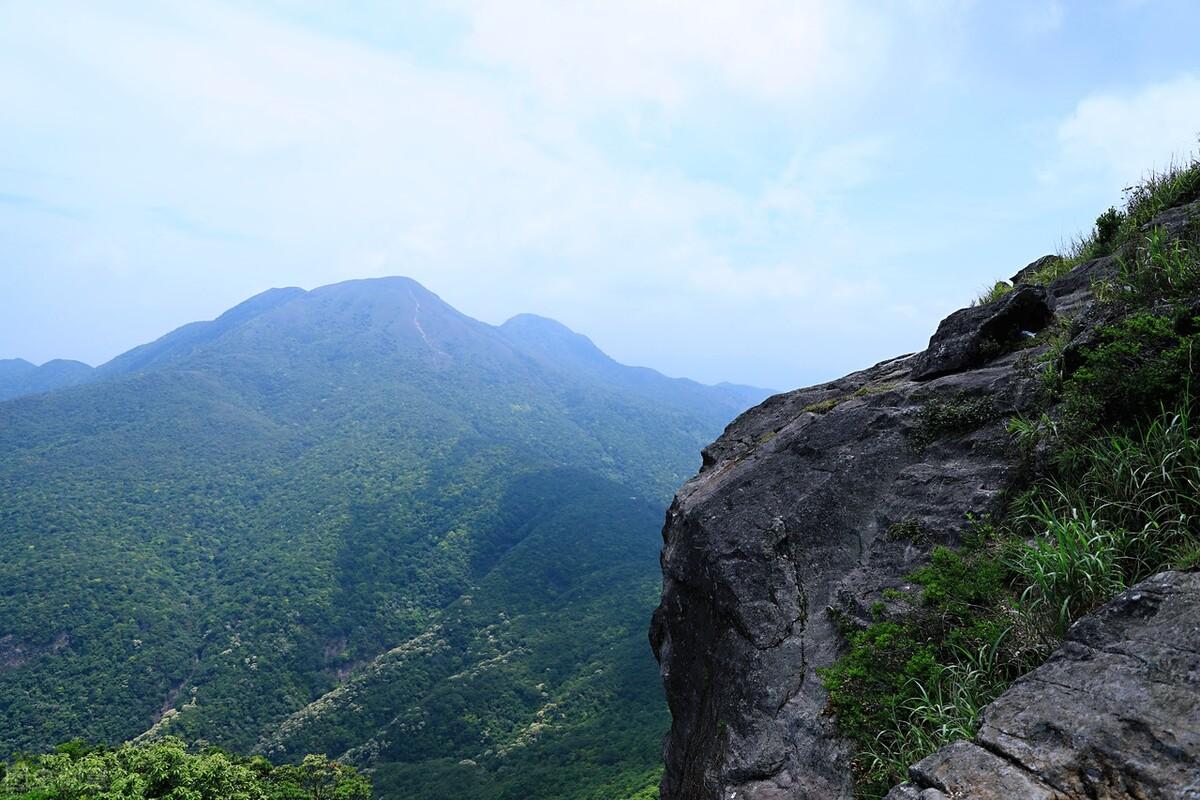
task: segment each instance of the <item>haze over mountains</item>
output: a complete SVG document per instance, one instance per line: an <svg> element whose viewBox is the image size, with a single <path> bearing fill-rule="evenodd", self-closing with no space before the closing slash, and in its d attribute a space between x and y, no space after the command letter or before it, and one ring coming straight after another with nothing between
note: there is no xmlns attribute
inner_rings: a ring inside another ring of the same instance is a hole
<svg viewBox="0 0 1200 800"><path fill-rule="evenodd" d="M552 320L523 314L497 328L462 315L411 279L392 278L260 293L212 321L189 324L94 369L74 362L0 362L0 542L0 750L40 749L74 737L110 742L167 733L282 759L321 751L373 769L384 797L599 797L654 786L665 711L643 627L659 586L656 556L664 501L699 462L699 449L741 410L766 394L748 387L702 385L615 363L584 338Z"/></svg>
<svg viewBox="0 0 1200 800"><path fill-rule="evenodd" d="M54 359L38 366L21 358L0 359L0 400L50 391L179 360L196 349L281 306L305 298L316 303L331 295L347 296L386 287L402 299L406 292L411 302L414 328L420 335L420 297L434 305L425 313L438 317L449 313L482 337L496 334L534 357L556 362L558 367L589 371L595 376L639 386L651 396L668 384L681 393L717 388L737 405L761 398L765 389L729 383L709 387L684 379L669 379L650 369L621 365L609 358L587 338L550 319L531 314L519 314L500 326L490 326L460 314L418 283L403 277L353 281L321 287L310 292L294 287L267 290L226 311L215 320L189 323L152 342L135 348L95 368L78 360Z"/></svg>

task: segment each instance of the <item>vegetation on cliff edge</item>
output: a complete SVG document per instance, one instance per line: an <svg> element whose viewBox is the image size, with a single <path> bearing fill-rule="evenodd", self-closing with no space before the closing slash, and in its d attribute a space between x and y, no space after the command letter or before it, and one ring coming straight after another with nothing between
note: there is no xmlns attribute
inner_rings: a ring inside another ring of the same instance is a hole
<svg viewBox="0 0 1200 800"><path fill-rule="evenodd" d="M1044 390L1043 412L1035 418L1010 420L1016 446L1036 468L1027 489L1014 498L1002 519L975 522L962 549L935 548L929 565L910 577L917 588L909 594L892 592L888 599L903 601L909 613L885 619L881 603L877 622L849 635L849 652L822 675L841 731L855 744L854 768L860 797L878 798L907 777L908 766L953 740L972 737L981 710L1019 676L1042 663L1072 623L1130 585L1164 569L1193 567L1200 563L1200 422L1194 411L1193 353L1200 342L1200 250L1193 235L1171 241L1162 231L1142 229L1155 214L1200 196L1200 163L1194 162L1152 177L1131 192L1125 210L1104 212L1092 233L1035 279L1044 283L1089 259L1121 252L1118 275L1093 287L1108 321L1091 340L1069 352L1066 326L1059 326L1040 363Z"/></svg>

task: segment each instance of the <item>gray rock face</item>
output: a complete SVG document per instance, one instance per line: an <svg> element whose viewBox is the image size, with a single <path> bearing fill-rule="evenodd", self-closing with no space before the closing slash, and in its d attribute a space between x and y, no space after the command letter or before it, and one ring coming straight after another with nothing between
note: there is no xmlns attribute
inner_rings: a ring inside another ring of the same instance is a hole
<svg viewBox="0 0 1200 800"><path fill-rule="evenodd" d="M773 397L729 426L722 437L705 451L702 472L682 488L667 514L662 557L665 590L651 632L674 720L665 744L664 798L732 798L849 797L851 790L848 752L823 711L827 697L813 670L834 662L842 642L829 608L844 617L866 619L870 604L924 561L934 544L956 542L969 512L984 513L993 508L1015 469L1002 419L1031 405L1034 379L1016 366L1024 354L1014 352L976 369L917 383L912 377L912 357L893 360L829 384ZM910 441L921 407L929 402L955 403L972 396L990 397L994 417L976 429L936 440L919 454ZM899 524L928 533L919 543L889 534Z"/></svg>
<svg viewBox="0 0 1200 800"><path fill-rule="evenodd" d="M1187 235L1200 219L1200 200L1187 204L1164 211L1142 229L1147 230L1151 228L1159 228L1169 237L1178 237Z"/></svg>
<svg viewBox="0 0 1200 800"><path fill-rule="evenodd" d="M970 515L992 512L1019 472L1003 420L1033 407L1038 382L1029 363L1042 352L1038 347L1019 349L1026 335L1047 326L1056 315L1072 317L1074 338L1088 337L1102 315L1092 313L1091 283L1117 269L1111 256L1084 264L1045 287L1021 285L994 303L957 312L941 324L925 352L888 361L833 382L774 396L736 419L704 453L702 471L682 487L667 513L662 554L663 594L649 631L674 721L664 741L663 800L752 800L850 797L852 790L848 751L826 710L827 696L814 670L834 663L844 644L834 620L864 625L885 588L899 587L937 544L957 545ZM954 430L923 430L922 409L933 403L991 408ZM931 444L915 448L913 433Z"/></svg>
<svg viewBox="0 0 1200 800"><path fill-rule="evenodd" d="M919 796L930 790L973 800L1006 800L1016 798L1115 800L1127 798L1170 798L1180 800L1200 799L1200 572L1157 574L1073 625L1063 646L1044 665L1021 679L985 710L982 727L974 742L955 742L911 768L911 783L892 790L890 800Z"/></svg>

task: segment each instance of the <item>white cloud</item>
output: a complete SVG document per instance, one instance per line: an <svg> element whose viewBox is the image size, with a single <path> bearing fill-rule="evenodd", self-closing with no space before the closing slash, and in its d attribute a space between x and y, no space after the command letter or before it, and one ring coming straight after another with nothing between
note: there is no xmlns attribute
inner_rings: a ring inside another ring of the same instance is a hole
<svg viewBox="0 0 1200 800"><path fill-rule="evenodd" d="M1057 126L1059 153L1057 163L1047 172L1051 178L1062 179L1075 175L1101 175L1103 180L1126 185L1133 183L1148 170L1165 168L1172 158L1182 158L1195 151L1200 127L1200 77L1185 74L1166 82L1151 84L1129 92L1094 93L1080 101L1072 113Z"/></svg>
<svg viewBox="0 0 1200 800"><path fill-rule="evenodd" d="M853 87L879 69L888 50L890 34L884 15L851 3L833 4L808 0L744 0L734 3L717 0L616 0L600 3L560 2L556 0L511 0L501 3L481 0L464 4L472 28L465 50L480 61L516 71L558 103L645 102L672 109L715 87L771 101L791 100Z"/></svg>
<svg viewBox="0 0 1200 800"><path fill-rule="evenodd" d="M27 187L47 200L84 204L96 223L68 229L73 270L105 269L117 276L110 295L172 298L160 317L139 317L123 347L147 340L172 324L213 314L267 285L307 284L390 273L412 275L469 313L494 321L525 309L559 316L626 360L697 364L708 347L746 348L747 341L804 340L804 327L848 326L883 290L861 275L865 263L903 245L847 216L843 197L871 183L893 144L873 123L831 136L826 126L881 74L915 92L918 83L903 54L934 52L917 33L961 12L921 6L892 15L845 5L775 1L556 3L533 0L459 5L468 33L450 63L433 63L322 33L216 0L100 6L45 0L36 4L0 6L0 147L7 157L66 176ZM688 144L741 107L754 107L754 130L769 130L778 149L754 178L718 181L685 160L643 163L609 152L594 134L598 115L612 112L650 119L637 135L665 150ZM744 338L724 341L724 332L692 330L696 319L725 319L744 327ZM200 241L185 229L230 232L229 240ZM659 113L682 120L665 132L652 123ZM172 218L190 224L167 229L160 220ZM49 282L70 283L66 271Z"/></svg>

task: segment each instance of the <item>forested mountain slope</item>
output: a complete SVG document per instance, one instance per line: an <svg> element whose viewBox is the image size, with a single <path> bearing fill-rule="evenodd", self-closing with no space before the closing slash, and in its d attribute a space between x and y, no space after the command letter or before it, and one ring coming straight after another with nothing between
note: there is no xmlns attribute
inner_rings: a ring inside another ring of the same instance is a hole
<svg viewBox="0 0 1200 800"><path fill-rule="evenodd" d="M615 364L586 340L550 320L523 316L497 329L462 315L410 279L394 278L263 293L210 322L191 324L93 370L88 383L0 402L0 750L37 749L73 737L110 742L164 733L283 758L315 750L381 769L378 784L398 795L469 760L475 796L490 796L522 781L521 796L569 796L545 783L568 778L581 797L607 782L631 792L652 782L663 718L652 660L644 651L640 622L653 604L657 534L664 498L696 465L698 448L753 398L753 389L709 387Z"/></svg>

